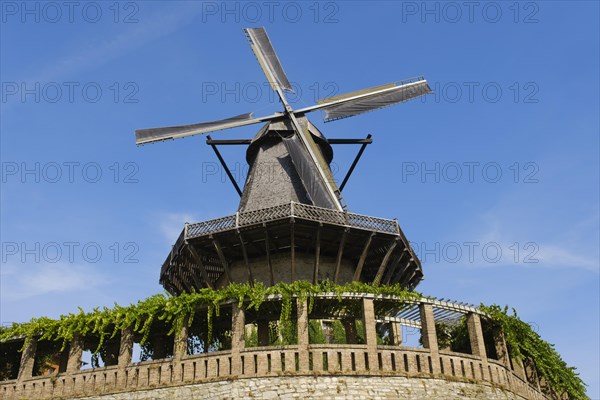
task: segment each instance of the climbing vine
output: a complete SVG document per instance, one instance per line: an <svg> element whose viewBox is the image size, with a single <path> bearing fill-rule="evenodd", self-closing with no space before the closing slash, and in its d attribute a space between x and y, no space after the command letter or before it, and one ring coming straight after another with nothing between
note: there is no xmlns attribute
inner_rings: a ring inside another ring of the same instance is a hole
<svg viewBox="0 0 600 400"><path fill-rule="evenodd" d="M140 339L140 345L146 345L154 323L160 322L169 329L167 335L173 335L185 326L191 326L198 312L205 312L208 329L207 343L211 343L214 318L220 316L220 306L226 302L237 302L238 306L258 311L269 295L277 295L282 300L278 325L279 344L289 344L296 333L292 318L294 299L308 300L309 314L313 310L315 296L324 293L337 293L337 298L342 304L342 293L366 293L378 295L394 295L399 303L423 298L421 294L408 291L399 285L370 285L359 281L340 285L327 281L315 284L305 281L296 281L292 283L281 283L268 287L259 282L252 284L232 284L218 290L205 288L198 291L179 295L157 294L128 306L115 305L111 308L96 308L86 313L81 307L78 312L64 315L57 319L42 317L8 327L0 328L0 343L20 337L26 338L23 349L31 338L59 342L62 351L77 336L95 335L99 340L94 353L100 352L106 339L113 339L122 329L131 328ZM519 319L514 311L510 315L505 307L481 305L480 310L490 317L487 321L492 328L501 330L504 334L511 356L516 359L532 359L539 374L545 379L552 390L557 393L567 393L571 399L586 399L585 385L573 367L568 367L551 344L546 342L527 324ZM458 327L440 326L435 326L442 346L457 349L465 346L466 325L462 320ZM333 326L335 343L343 339L336 339L342 326L337 321ZM317 342L322 340L316 330L313 334ZM249 342L254 345L256 338L252 337Z"/></svg>
<svg viewBox="0 0 600 400"><path fill-rule="evenodd" d="M63 315L59 319L35 318L28 322L16 324L0 330L0 343L16 337L32 338L37 337L41 340L62 341L61 351L78 335L83 336L90 334L98 335L100 340L94 354L100 350L106 338L113 338L124 328L132 327L134 333L141 335L140 345L148 340L153 322L160 321L171 327L167 334L172 335L180 330L184 325L191 326L197 311L205 306L209 335L209 343L211 340L213 320L220 315L220 305L229 300L237 301L239 306L244 306L248 309L252 308L258 311L268 295L281 295L282 303L280 322L284 325L290 321L293 307L293 300L296 296L302 301L309 299L309 312L312 311L315 295L325 292L334 292L341 301L341 293L365 293L394 295L401 301L421 298L420 294L408 291L399 285L373 286L359 282L338 285L328 281L316 284L305 281L296 281L292 283L279 283L268 288L258 281L253 284L231 284L219 290L205 288L198 291L174 296L158 294L125 307L116 304L113 308L96 308L87 313L79 307L79 312Z"/></svg>
<svg viewBox="0 0 600 400"><path fill-rule="evenodd" d="M579 376L574 367L569 367L555 349L553 344L544 341L530 325L520 319L513 308L510 314L507 307L503 308L497 305L488 306L480 305L480 310L489 315L492 326L503 333L509 350L510 355L513 359L528 360L533 361L538 374L545 379L552 390L557 393L568 393L570 399L588 399L585 390L585 384Z"/></svg>

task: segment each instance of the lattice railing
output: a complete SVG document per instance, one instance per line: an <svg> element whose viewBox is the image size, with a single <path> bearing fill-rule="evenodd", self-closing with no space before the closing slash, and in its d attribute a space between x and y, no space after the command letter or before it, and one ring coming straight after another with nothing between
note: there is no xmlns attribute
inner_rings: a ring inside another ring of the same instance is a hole
<svg viewBox="0 0 600 400"><path fill-rule="evenodd" d="M219 232L278 220L286 218L295 217L313 221L329 223L354 228L386 233L399 234L400 230L396 220L392 220L338 211L294 202L267 208L240 213L233 215L211 220L187 225L185 239L190 239Z"/></svg>
<svg viewBox="0 0 600 400"><path fill-rule="evenodd" d="M216 219L187 225L187 232L186 239L188 239L200 236L236 228L237 227L235 214L230 216L223 217Z"/></svg>

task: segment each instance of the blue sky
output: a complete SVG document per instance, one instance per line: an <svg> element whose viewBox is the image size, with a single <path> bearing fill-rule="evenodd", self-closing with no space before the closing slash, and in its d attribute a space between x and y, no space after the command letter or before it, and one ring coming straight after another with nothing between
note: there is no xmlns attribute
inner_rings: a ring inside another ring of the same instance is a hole
<svg viewBox="0 0 600 400"><path fill-rule="evenodd" d="M343 194L351 212L397 219L423 261L426 278L418 289L426 294L478 304L509 304L582 373L592 398L600 399L599 364L599 8L597 2L475 2L471 9L462 2L369 2L275 3L157 2L79 3L71 10L60 3L2 2L1 49L1 147L2 169L0 321L6 323L43 315L56 316L78 309L129 303L163 290L158 284L159 267L184 224L235 213L239 199L201 136L137 148L134 143L134 129L215 120L252 111L261 116L281 109L266 86L262 73L240 29L265 25L289 78L300 90L290 99L295 106L312 105L316 99L424 74L436 93L428 98L324 125L318 112L310 118L329 138L362 137L371 132L373 139ZM341 181L357 148L336 146L333 171ZM244 148L227 148L222 152L243 183L245 165ZM258 125L212 134L216 138L250 138L256 133Z"/></svg>

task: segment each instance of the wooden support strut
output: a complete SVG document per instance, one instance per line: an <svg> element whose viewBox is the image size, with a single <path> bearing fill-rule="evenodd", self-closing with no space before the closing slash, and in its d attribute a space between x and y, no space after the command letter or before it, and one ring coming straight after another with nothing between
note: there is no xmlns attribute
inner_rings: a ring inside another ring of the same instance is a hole
<svg viewBox="0 0 600 400"><path fill-rule="evenodd" d="M237 233L240 244L245 265L246 265L248 276L248 281L250 285L252 285L254 281L251 269L249 262L247 253L242 234L241 233L238 228Z"/></svg>
<svg viewBox="0 0 600 400"><path fill-rule="evenodd" d="M184 268L186 266L182 265L181 268L179 268L175 271L180 273L180 282L182 285L184 290L188 292L192 292L192 287L189 281L190 281L188 275L192 275Z"/></svg>
<svg viewBox="0 0 600 400"><path fill-rule="evenodd" d="M399 240L399 238L395 238L390 246L387 251L381 263L377 273L373 281L373 285L379 285L384 273L392 253L398 244Z"/></svg>
<svg viewBox="0 0 600 400"><path fill-rule="evenodd" d="M290 249L291 257L291 282L295 282L295 231L294 227L295 223L293 216L290 220L290 225L291 245Z"/></svg>
<svg viewBox="0 0 600 400"><path fill-rule="evenodd" d="M228 280L230 283L233 282L230 271L228 262L227 261L225 257L219 242L218 241L213 235L208 236L212 241L216 251L219 259L223 267Z"/></svg>
<svg viewBox="0 0 600 400"><path fill-rule="evenodd" d="M196 271L193 266L195 262L194 258L189 250L182 258L182 262L192 279L196 289L201 289L203 286L202 281L198 277ZM186 244L186 247L189 247L189 244Z"/></svg>
<svg viewBox="0 0 600 400"><path fill-rule="evenodd" d="M350 230L349 228L345 228L342 234L342 236L340 242L336 259L336 263L334 277L334 283L337 283L339 278L339 274L340 270L342 257L343 255L345 242L348 234Z"/></svg>
<svg viewBox="0 0 600 400"><path fill-rule="evenodd" d="M215 144L213 144L209 143L211 141L211 137L207 135L207 144L208 142L211 146L221 164L239 196L241 197L242 196L242 192L223 158L217 148Z"/></svg>
<svg viewBox="0 0 600 400"><path fill-rule="evenodd" d="M271 286L275 285L274 276L273 266L272 265L270 253L270 237L268 231L268 229L266 223L263 223L263 225L265 236L265 246L267 262L269 273L270 284Z"/></svg>
<svg viewBox="0 0 600 400"><path fill-rule="evenodd" d="M403 271L392 278L390 282L392 284L399 283L403 283L408 280L406 279L408 278L412 278L413 275L414 277L414 271L411 271L408 269L410 265L414 260L412 257L408 257L410 258L404 263Z"/></svg>
<svg viewBox="0 0 600 400"><path fill-rule="evenodd" d="M407 254L410 257L408 249L405 248L400 255L396 256L392 264L388 269L384 277L382 282L385 284L389 284L395 275L399 265L400 265Z"/></svg>
<svg viewBox="0 0 600 400"><path fill-rule="evenodd" d="M190 268L192 271L191 275L195 285L198 290L203 288L203 283L199 278L197 274L197 273L192 266L192 263L190 263Z"/></svg>
<svg viewBox="0 0 600 400"><path fill-rule="evenodd" d="M321 231L323 224L319 223L317 230L316 242L315 251L314 270L313 271L313 284L316 284L318 282L319 266L320 257L321 239Z"/></svg>
<svg viewBox="0 0 600 400"><path fill-rule="evenodd" d="M174 271L170 278L173 283L173 286L177 289L178 293L176 294L180 294L185 291L185 286L180 279L178 275L177 275L174 273L178 271Z"/></svg>
<svg viewBox="0 0 600 400"><path fill-rule="evenodd" d="M191 244L187 243L187 247L189 251L197 265L206 284L209 288L214 289L214 286L208 275L207 271L200 255L199 255Z"/></svg>
<svg viewBox="0 0 600 400"><path fill-rule="evenodd" d="M363 267L366 260L367 254L373 238L375 236L375 232L372 232L366 242L361 255L354 274L353 281L359 281L361 276Z"/></svg>
<svg viewBox="0 0 600 400"><path fill-rule="evenodd" d="M339 188L339 191L342 192L347 182L350 177L368 144L372 143L371 134L368 134L367 138L364 140L360 149L352 164L342 182Z"/></svg>

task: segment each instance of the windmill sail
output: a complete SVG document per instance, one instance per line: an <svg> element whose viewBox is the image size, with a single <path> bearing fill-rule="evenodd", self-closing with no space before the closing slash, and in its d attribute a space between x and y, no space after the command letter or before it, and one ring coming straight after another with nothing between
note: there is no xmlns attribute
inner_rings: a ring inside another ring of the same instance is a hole
<svg viewBox="0 0 600 400"><path fill-rule="evenodd" d="M291 86L272 45L264 28L246 28L244 31L254 53L260 64L263 71L267 77L270 84L274 90L276 90L275 83L282 89L293 92L292 86Z"/></svg>
<svg viewBox="0 0 600 400"><path fill-rule="evenodd" d="M248 113L221 120L188 125L154 128L142 129L136 130L136 144L143 144L165 140L178 138L220 130L228 129L272 120L282 116L279 113L264 117L254 118L252 113Z"/></svg>
<svg viewBox="0 0 600 400"><path fill-rule="evenodd" d="M315 164L310 158L309 154L304 150L304 146L296 134L288 138L283 138L284 144L291 158L293 164L301 180L306 191L309 195L314 205L326 208L335 208L337 207L330 197L323 181L320 176Z"/></svg>
<svg viewBox="0 0 600 400"><path fill-rule="evenodd" d="M298 110L296 112L308 112L318 110L325 110L325 122L327 122L356 115L397 104L432 92L426 80L422 78L418 78L414 80L388 84L319 100L317 105Z"/></svg>

